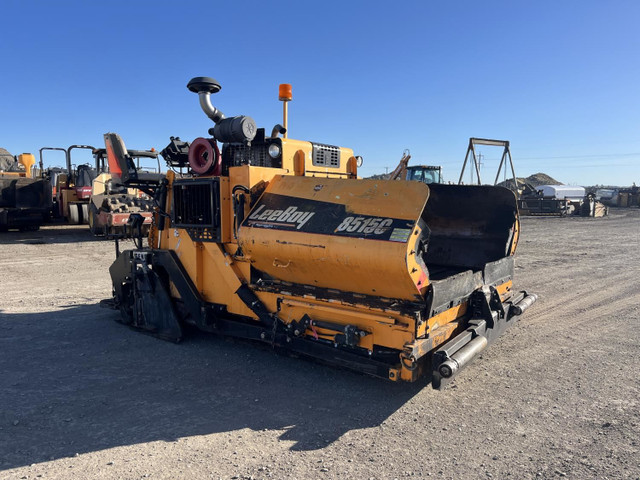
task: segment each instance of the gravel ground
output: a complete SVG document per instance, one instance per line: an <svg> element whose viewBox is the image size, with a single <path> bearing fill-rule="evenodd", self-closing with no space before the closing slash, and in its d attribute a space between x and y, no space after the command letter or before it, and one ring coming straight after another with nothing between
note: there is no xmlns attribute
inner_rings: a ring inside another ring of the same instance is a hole
<svg viewBox="0 0 640 480"><path fill-rule="evenodd" d="M192 331L179 346L135 332L113 321L118 313L100 308L97 302L111 295L108 268L114 257L113 243L93 240L85 229L58 226L42 228L38 233L0 233L0 478L165 479L395 478L640 479L640 209L613 210L608 218L522 218L522 237L516 259L516 287L540 294L538 301L513 328L462 373L450 387L440 393L423 384L395 384L301 359L277 355L268 348Z"/></svg>

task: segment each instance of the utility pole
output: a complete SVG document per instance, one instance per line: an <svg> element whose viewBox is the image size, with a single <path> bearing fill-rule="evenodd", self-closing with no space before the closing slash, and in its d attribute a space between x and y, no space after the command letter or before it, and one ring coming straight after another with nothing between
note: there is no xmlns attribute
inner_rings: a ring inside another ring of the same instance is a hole
<svg viewBox="0 0 640 480"><path fill-rule="evenodd" d="M478 153L477 156L478 171L479 169L480 171L484 163L483 162L484 155L482 153ZM471 184L473 184L473 169L470 169L471 177ZM480 179L478 179L478 183L480 183Z"/></svg>

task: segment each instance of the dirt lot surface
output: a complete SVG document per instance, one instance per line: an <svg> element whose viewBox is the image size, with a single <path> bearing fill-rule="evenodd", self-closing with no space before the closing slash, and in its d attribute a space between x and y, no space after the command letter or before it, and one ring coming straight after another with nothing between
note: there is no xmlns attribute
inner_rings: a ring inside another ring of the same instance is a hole
<svg viewBox="0 0 640 480"><path fill-rule="evenodd" d="M516 265L516 286L539 294L539 300L503 337L462 373L451 387L439 393L424 385L395 384L303 360L277 355L268 348L193 332L179 346L139 334L113 321L118 313L98 307L99 301L110 296L108 268L114 257L113 243L93 240L87 231L66 227L47 227L36 233L0 233L0 478L91 479L320 478L436 478L459 479L499 478L640 479L640 210L614 210L608 218L524 218Z"/></svg>

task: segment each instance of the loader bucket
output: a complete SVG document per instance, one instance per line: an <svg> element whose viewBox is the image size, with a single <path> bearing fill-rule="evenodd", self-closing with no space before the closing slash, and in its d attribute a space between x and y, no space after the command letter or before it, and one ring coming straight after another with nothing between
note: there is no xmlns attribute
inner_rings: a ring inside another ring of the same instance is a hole
<svg viewBox="0 0 640 480"><path fill-rule="evenodd" d="M430 196L423 212L422 217L430 231L425 261L431 271L433 266L451 267L478 270L483 268L488 263L496 261L512 254L517 240L518 223L517 214L517 202L514 193L504 187L430 184Z"/></svg>
<svg viewBox="0 0 640 480"><path fill-rule="evenodd" d="M25 178L0 178L0 230L5 230L9 228L23 228L40 227L45 217L49 215L52 203L51 186L49 180Z"/></svg>
<svg viewBox="0 0 640 480"><path fill-rule="evenodd" d="M21 208L41 208L45 209L51 206L51 187L49 182L44 180L27 178L0 178L0 207Z"/></svg>

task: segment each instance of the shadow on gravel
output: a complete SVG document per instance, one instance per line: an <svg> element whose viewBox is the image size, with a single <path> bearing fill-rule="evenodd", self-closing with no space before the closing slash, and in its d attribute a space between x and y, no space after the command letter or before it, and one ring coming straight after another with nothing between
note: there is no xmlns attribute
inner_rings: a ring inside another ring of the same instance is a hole
<svg viewBox="0 0 640 480"><path fill-rule="evenodd" d="M112 246L115 259L115 244L113 240L105 237L98 237L94 235L89 231L88 226L79 226L60 225L53 227L44 227L37 231L33 232L22 232L16 231L0 232L0 245L13 244L32 245L55 244L66 244L96 242L107 242ZM120 249L122 250L135 248L132 239L120 239Z"/></svg>
<svg viewBox="0 0 640 480"><path fill-rule="evenodd" d="M103 241L105 240L95 236L89 231L89 226L57 225L42 227L37 231L28 231L22 232L16 231L0 232L0 245L5 244L54 244L69 243Z"/></svg>
<svg viewBox="0 0 640 480"><path fill-rule="evenodd" d="M280 439L292 442L291 450L311 450L325 447L348 431L379 425L423 388L424 384L396 384L319 364L315 362L276 354L268 347L233 341L209 334L191 332L180 345L172 344L135 332L113 321L118 313L93 305L83 305L59 311L30 314L0 314L0 462L0 470L112 447L155 441L173 441L181 437L242 430L285 430Z"/></svg>

